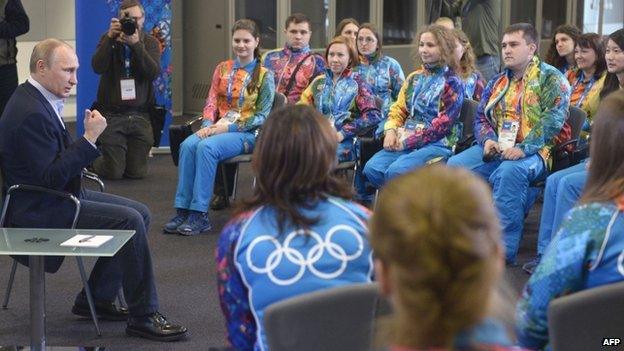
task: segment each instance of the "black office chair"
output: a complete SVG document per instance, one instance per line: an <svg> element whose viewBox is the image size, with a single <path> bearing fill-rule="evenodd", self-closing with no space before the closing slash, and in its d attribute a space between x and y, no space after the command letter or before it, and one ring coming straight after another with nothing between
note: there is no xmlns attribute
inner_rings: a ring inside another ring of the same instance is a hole
<svg viewBox="0 0 624 351"><path fill-rule="evenodd" d="M467 149L473 145L475 140L474 131L474 121L477 113L477 109L479 104L477 101L470 99L464 99L461 110L460 114L459 119L462 124L462 135L460 139L457 143L454 149L454 153L457 154Z"/></svg>
<svg viewBox="0 0 624 351"><path fill-rule="evenodd" d="M12 186L6 190L6 195L4 201L0 218L0 227L5 227L8 222L7 214L10 206L12 196L19 192L32 192L51 195L65 199L74 203L75 209L70 229L74 229L76 225L80 211L80 200L73 195L69 193L32 185L18 184ZM89 306L92 319L98 336L102 336L98 323L93 300L91 292L88 284L83 262L81 257L77 256L76 259L85 292ZM14 259L12 266L2 307L3 309L7 309L8 304L17 267L18 262ZM3 186L3 194L4 192L4 182L2 182Z"/></svg>
<svg viewBox="0 0 624 351"><path fill-rule="evenodd" d="M557 298L550 302L548 310L549 339L553 350L563 350L567 351L604 349L603 343L606 339L615 338L620 338L620 343L624 330L624 282L606 285L578 292L565 296ZM621 350L622 345L617 346L605 349Z"/></svg>
<svg viewBox="0 0 624 351"><path fill-rule="evenodd" d="M378 309L378 286L374 283L355 284L317 291L297 296L272 304L266 309L263 322L269 347L272 351L293 350L305 351L310 350L370 350L373 334L375 317Z"/></svg>
<svg viewBox="0 0 624 351"><path fill-rule="evenodd" d="M569 115L566 123L570 126L571 132L571 139L561 144L557 145L553 153L553 163L551 169L551 173L564 169L577 164L581 159L576 159L575 155L579 152L580 142L580 136L582 129L587 117L586 111L574 106L569 106Z"/></svg>

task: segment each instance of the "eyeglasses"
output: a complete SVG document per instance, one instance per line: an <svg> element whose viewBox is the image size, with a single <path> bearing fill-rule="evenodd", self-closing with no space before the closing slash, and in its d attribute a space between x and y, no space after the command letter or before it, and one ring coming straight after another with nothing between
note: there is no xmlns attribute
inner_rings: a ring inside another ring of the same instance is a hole
<svg viewBox="0 0 624 351"><path fill-rule="evenodd" d="M361 43L367 42L365 43L373 43L377 40L373 37L359 37L358 36L357 41Z"/></svg>

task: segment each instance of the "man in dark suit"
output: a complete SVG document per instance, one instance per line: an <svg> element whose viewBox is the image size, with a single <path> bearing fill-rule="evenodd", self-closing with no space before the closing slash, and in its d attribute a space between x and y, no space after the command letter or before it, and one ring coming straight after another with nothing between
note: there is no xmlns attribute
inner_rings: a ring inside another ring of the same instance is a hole
<svg viewBox="0 0 624 351"><path fill-rule="evenodd" d="M30 79L18 87L8 103L0 121L0 166L3 171L5 186L21 183L36 185L73 193L81 199L81 209L76 227L87 229L129 229L137 231L130 241L112 258L99 258L89 277L89 285L96 303L96 312L101 319L127 320L126 332L130 335L165 341L178 340L187 334L186 327L170 324L158 311L158 302L150 254L146 238L150 217L149 210L141 203L118 196L81 189L81 170L101 154L95 146L96 140L106 127L106 119L96 110L85 110L85 134L76 141L72 140L61 117L64 100L77 82L78 59L73 49L67 43L54 39L46 39L35 46L30 61ZM9 215L10 225L25 227L41 226L50 227L65 227L73 209L71 205L56 198L23 194L15 203ZM72 312L82 316L89 316L88 306L83 291L77 297ZM130 311L116 307L113 302L121 285ZM62 258L46 259L46 271L56 271L60 265Z"/></svg>

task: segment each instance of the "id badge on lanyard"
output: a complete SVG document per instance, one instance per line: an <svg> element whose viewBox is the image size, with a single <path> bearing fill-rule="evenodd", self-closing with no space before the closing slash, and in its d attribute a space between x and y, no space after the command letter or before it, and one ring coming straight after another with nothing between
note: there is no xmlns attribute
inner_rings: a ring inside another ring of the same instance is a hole
<svg viewBox="0 0 624 351"><path fill-rule="evenodd" d="M515 144L519 128L519 121L504 120L502 125L501 130L499 137L499 144L501 151L512 148L516 145Z"/></svg>
<svg viewBox="0 0 624 351"><path fill-rule="evenodd" d="M576 104L576 106L580 108L588 94L591 90L595 81L594 77L593 76L584 88L584 90ZM577 84L583 84L582 79L583 81L583 76L581 75L582 76L578 78Z"/></svg>
<svg viewBox="0 0 624 351"><path fill-rule="evenodd" d="M408 119L403 127L398 128L397 131L398 137L400 142L402 143L411 135L420 132L424 129L425 125L425 124L421 122L417 122L411 119Z"/></svg>
<svg viewBox="0 0 624 351"><path fill-rule="evenodd" d="M131 77L130 71L130 67L131 55L130 48L126 45L124 45L124 63L125 77L120 79L120 84L121 100L125 101L136 100L136 86L135 79Z"/></svg>
<svg viewBox="0 0 624 351"><path fill-rule="evenodd" d="M244 102L244 92L251 78L250 74L245 71L246 75L243 82L239 95L236 108L232 108L233 92L233 88L234 82L236 75L237 69L233 68L228 78L228 84L226 90L226 99L228 104L231 108L227 113L218 120L217 124L221 124L228 125L236 122L240 119L242 106Z"/></svg>

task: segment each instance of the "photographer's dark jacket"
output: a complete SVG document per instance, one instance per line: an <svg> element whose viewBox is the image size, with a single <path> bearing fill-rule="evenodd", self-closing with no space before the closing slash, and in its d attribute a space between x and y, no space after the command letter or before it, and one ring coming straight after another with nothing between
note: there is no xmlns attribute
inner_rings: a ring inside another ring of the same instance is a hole
<svg viewBox="0 0 624 351"><path fill-rule="evenodd" d="M16 63L17 48L16 47L16 37L23 34L27 33L29 29L29 19L20 1L18 0L0 0L0 66Z"/></svg>
<svg viewBox="0 0 624 351"><path fill-rule="evenodd" d="M135 80L136 94L136 99L129 101L121 101L120 80L126 76L124 65L125 54L124 49L124 44L108 37L106 33L101 37L92 60L92 67L96 74L101 75L97 94L97 102L98 108L108 111L121 107L129 107L146 108L153 103L153 88L152 83L157 77L160 72L160 60L161 52L158 40L151 35L141 31L139 42L129 46L131 54L130 73Z"/></svg>

